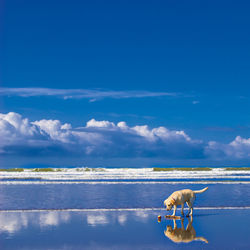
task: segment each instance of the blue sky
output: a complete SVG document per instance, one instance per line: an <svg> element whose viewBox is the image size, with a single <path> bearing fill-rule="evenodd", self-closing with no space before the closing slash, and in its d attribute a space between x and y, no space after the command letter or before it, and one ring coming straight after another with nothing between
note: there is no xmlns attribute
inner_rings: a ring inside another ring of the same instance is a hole
<svg viewBox="0 0 250 250"><path fill-rule="evenodd" d="M82 164L97 165L103 164L120 166L133 163L140 165L199 165L248 164L250 159L249 74L250 62L249 1L69 1L21 1L10 0L2 2L1 13L1 43L0 110L2 122L1 138L8 138L9 133L16 135L11 141L3 139L1 158L24 164L41 164L53 161L54 164L62 164L57 156L63 156L67 150L68 165ZM42 120L59 120L61 125L53 125L58 128L65 123L71 124L71 128L59 129L56 139L47 128L31 123ZM102 143L89 138L87 144L74 132L79 127L85 134L94 133L102 138ZM66 149L70 142L82 149L76 154ZM27 117L28 123L24 134L20 126ZM126 122L126 132L116 125L121 121ZM98 121L109 122L115 126L102 127ZM65 130L71 136L68 142L63 141ZM185 136L176 138L173 134L183 130ZM167 131L160 135L155 128L164 127ZM90 128L85 124L92 119L97 122ZM41 147L39 139L42 135L46 145ZM144 125L149 126L143 131L134 128ZM32 138L28 137L28 130L33 131ZM125 143L126 148L119 147L120 143ZM100 149L107 146L107 152ZM7 116L10 111L16 114ZM140 143L148 147L141 148ZM88 155L88 146L92 151ZM175 153L183 150L183 154ZM30 146L25 149L32 139ZM35 155L33 149L37 148ZM44 149L48 154L42 153Z"/></svg>

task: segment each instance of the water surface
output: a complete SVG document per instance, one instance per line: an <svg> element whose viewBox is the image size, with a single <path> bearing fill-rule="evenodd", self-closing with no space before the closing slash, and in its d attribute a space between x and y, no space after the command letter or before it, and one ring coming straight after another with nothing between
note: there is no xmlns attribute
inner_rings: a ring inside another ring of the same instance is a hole
<svg viewBox="0 0 250 250"><path fill-rule="evenodd" d="M137 184L133 183L127 184L122 183L118 184L84 184L80 183L76 184L71 184L38 184L0 185L0 209L4 210L15 209L53 209L76 208L159 208L163 207L163 201L173 192L180 189L189 188L194 190L198 190L208 186L208 190L202 194L198 194L194 205L200 207L237 206L250 206L250 195L245 195L250 193L250 184L211 184L207 185L201 184L164 184L145 183Z"/></svg>
<svg viewBox="0 0 250 250"><path fill-rule="evenodd" d="M191 225L186 217L183 222L183 228L180 220L176 221L177 228L170 235L168 231L173 230L174 225L174 221L163 218L159 224L157 221L157 214L164 215L163 211L145 211L141 209L136 211L113 211L61 212L55 211L33 212L0 212L0 247L3 249L249 249L250 244L249 229L249 224L246 220L250 215L250 209L238 210L197 210ZM179 243L175 243L177 238Z"/></svg>

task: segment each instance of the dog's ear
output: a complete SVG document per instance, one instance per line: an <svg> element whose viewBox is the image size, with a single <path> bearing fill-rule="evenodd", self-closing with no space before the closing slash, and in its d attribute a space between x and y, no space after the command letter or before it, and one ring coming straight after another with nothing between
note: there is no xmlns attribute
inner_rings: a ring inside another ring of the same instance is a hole
<svg viewBox="0 0 250 250"><path fill-rule="evenodd" d="M171 197L171 201L170 201L172 205L174 205L176 201L175 197Z"/></svg>
<svg viewBox="0 0 250 250"><path fill-rule="evenodd" d="M170 202L173 206L175 203L175 199L172 198Z"/></svg>

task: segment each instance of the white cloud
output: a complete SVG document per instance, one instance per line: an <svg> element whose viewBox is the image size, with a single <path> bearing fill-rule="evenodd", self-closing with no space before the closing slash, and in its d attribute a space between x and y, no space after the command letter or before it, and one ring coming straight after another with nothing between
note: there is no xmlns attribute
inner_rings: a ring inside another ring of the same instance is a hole
<svg viewBox="0 0 250 250"><path fill-rule="evenodd" d="M170 130L166 127L162 127L151 128L147 125L134 126L130 127L123 121L116 124L110 121L99 121L92 119L86 123L86 126L75 129L68 123L63 124L58 120L46 120L44 119L32 122L16 113L11 112L7 114L0 114L0 154L17 154L29 156L57 155L61 156L68 155L80 157L88 156L93 157L101 156L107 158L111 158L118 157L122 158L149 157L159 157L169 159L200 159L204 158L215 159L249 159L250 153L250 139L245 139L239 136L229 144L224 144L212 141L207 144L201 141L193 139L182 130Z"/></svg>
<svg viewBox="0 0 250 250"><path fill-rule="evenodd" d="M95 127L99 128L97 127L102 128L111 128L115 127L115 124L113 122L105 121L96 121L95 119L91 119L91 120L87 122L86 127Z"/></svg>
<svg viewBox="0 0 250 250"><path fill-rule="evenodd" d="M110 90L92 89L62 89L40 88L0 88L0 96L15 96L24 97L47 96L51 96L60 97L64 99L88 99L92 102L105 98L123 99L124 98L140 98L153 97L169 96L173 97L181 95L177 93L167 92L163 92L137 91L114 91Z"/></svg>
<svg viewBox="0 0 250 250"><path fill-rule="evenodd" d="M0 114L0 136L1 138L0 143L0 147L16 144L20 144L21 143L25 140L28 144L34 138L39 139L39 131L37 127L31 124L27 118L22 119L22 116L16 113L12 112L11 112L7 114Z"/></svg>
<svg viewBox="0 0 250 250"><path fill-rule="evenodd" d="M128 127L126 123L127 122L122 121L117 123L117 127L118 127L125 130L129 128Z"/></svg>
<svg viewBox="0 0 250 250"><path fill-rule="evenodd" d="M71 129L71 125L66 123L67 124L60 124L62 123L58 120L47 120L43 119L43 120L32 122L32 124L37 126L40 130L40 133L43 134L48 134L52 140L58 141L66 143L71 143L72 137Z"/></svg>
<svg viewBox="0 0 250 250"><path fill-rule="evenodd" d="M246 139L239 136L237 136L233 141L228 144L219 143L214 141L209 142L207 147L206 148L206 154L210 157L212 158L221 160L222 159L240 159L250 159L250 138Z"/></svg>
<svg viewBox="0 0 250 250"><path fill-rule="evenodd" d="M183 131L179 131L169 130L165 127L161 127L150 129L147 125L130 127L124 122L115 123L108 121L99 121L92 119L86 123L86 126L79 129L73 129L70 123L63 124L58 120L47 120L43 119L38 121L31 122L26 118L24 118L19 114L11 112L11 113L0 115L0 135L2 139L0 145L1 152L14 152L21 149L22 153L26 148L27 154L32 147L37 148L42 147L49 154L49 150L62 151L75 154L114 157L118 157L122 156L129 157L163 155L167 154L170 158L172 153L176 155L180 155L177 151L173 152L174 145L182 144L186 148L196 147L200 143L190 139Z"/></svg>

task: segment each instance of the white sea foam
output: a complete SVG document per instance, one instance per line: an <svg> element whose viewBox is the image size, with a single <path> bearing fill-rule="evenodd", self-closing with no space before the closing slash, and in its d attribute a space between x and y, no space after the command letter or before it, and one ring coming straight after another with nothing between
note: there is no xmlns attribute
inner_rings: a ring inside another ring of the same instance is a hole
<svg viewBox="0 0 250 250"><path fill-rule="evenodd" d="M61 212L59 211L66 212L106 212L125 211L161 211L159 210L165 211L166 209L164 208L153 207L149 208L92 208L76 208L56 209L13 209L7 210L9 209L4 210L0 210L0 214L3 213L22 212ZM195 207L195 210L249 210L250 206L218 206L216 207ZM188 208L184 208L184 210L188 210ZM182 208L177 208L178 211Z"/></svg>
<svg viewBox="0 0 250 250"><path fill-rule="evenodd" d="M183 171L179 170L163 171L153 171L153 168L98 168L94 169L86 168L62 168L49 172L36 172L32 169L26 169L22 172L10 172L4 171L0 172L0 179L4 180L5 179L29 179L52 180L59 180L63 181L72 180L135 180L159 180L182 179L188 179L192 180L203 179L209 180L210 179L230 179L228 180L250 179L250 170L235 170L231 171L220 168L215 168L210 171Z"/></svg>
<svg viewBox="0 0 250 250"><path fill-rule="evenodd" d="M120 185L129 184L179 184L250 184L250 181L18 181L14 180L16 181L0 181L0 185L27 185L32 184L36 185L49 184L76 184L99 185L122 184Z"/></svg>

